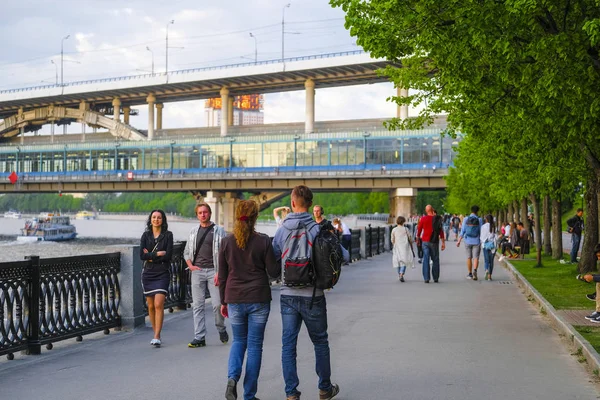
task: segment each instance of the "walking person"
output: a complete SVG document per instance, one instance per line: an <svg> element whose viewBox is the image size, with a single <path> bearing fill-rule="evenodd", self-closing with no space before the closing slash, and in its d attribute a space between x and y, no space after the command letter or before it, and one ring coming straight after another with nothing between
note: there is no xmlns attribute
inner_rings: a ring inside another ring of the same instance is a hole
<svg viewBox="0 0 600 400"><path fill-rule="evenodd" d="M247 354L244 378L244 400L258 400L255 396L258 389L258 380L261 366L264 334L270 312L271 294L269 278L279 276L281 269L275 258L269 236L255 231L256 222L259 212L258 204L251 200L241 200L236 207L233 234L229 234L222 240L219 258L218 284L221 301L221 315L229 318L233 335L233 342L230 350L228 366L228 379L225 398L229 400L237 400L237 383L240 379L246 350Z"/></svg>
<svg viewBox="0 0 600 400"><path fill-rule="evenodd" d="M398 273L398 278L400 282L405 282L404 275L405 275L407 266L414 268L414 252L412 248L412 242L413 244L412 236L405 225L406 219L402 216L397 217L397 226L391 230L391 241L393 245L393 253L392 262Z"/></svg>
<svg viewBox="0 0 600 400"><path fill-rule="evenodd" d="M596 290L597 294L600 289L600 274L583 274L581 275L577 275L577 279L588 283L595 282ZM589 315L584 317L588 320L595 323L600 323L600 297L594 295L594 299L596 303L595 311ZM595 246L594 251L598 261L600 259L600 243ZM587 295L588 299L590 295Z"/></svg>
<svg viewBox="0 0 600 400"><path fill-rule="evenodd" d="M341 234L341 243L343 247L347 250L350 248L351 238L351 232L348 226L343 222L342 222L340 218L334 218L333 223L335 230Z"/></svg>
<svg viewBox="0 0 600 400"><path fill-rule="evenodd" d="M461 225L461 221L458 215L454 214L451 220L452 228L453 231L455 235L455 243L458 239L458 236L460 231ZM450 239L448 238L447 238L448 240Z"/></svg>
<svg viewBox="0 0 600 400"><path fill-rule="evenodd" d="M323 290L315 288L311 285L299 287L286 286L286 274L282 274L282 284L280 294L280 304L282 319L282 366L287 400L299 400L302 393L298 390L299 382L296 360L298 335L303 321L314 347L315 356L316 372L319 378L318 384L320 400L328 400L334 398L339 392L339 386L331 381L330 351L327 328L327 313L326 300ZM276 259L281 260L282 271L285 271L286 253L299 254L298 248L285 248L286 244L298 246L300 242L298 236L291 237L293 233L301 231L306 234L307 242L312 243L319 232L319 226L311 217L308 210L312 204L313 194L307 186L301 185L293 188L291 195L291 204L292 212L277 231L273 240L273 248ZM348 252L340 245L345 261L349 260Z"/></svg>
<svg viewBox="0 0 600 400"><path fill-rule="evenodd" d="M194 227L190 232L183 256L191 272L191 286L193 305L192 303L194 326L194 338L187 346L191 348L206 347L206 331L205 314L206 288L208 287L210 294L215 322L221 342L225 344L229 339L224 319L220 311L220 295L217 286L219 252L221 240L225 237L225 229L211 222L212 211L209 205L204 202L195 206L195 213L200 223L199 227Z"/></svg>
<svg viewBox="0 0 600 400"><path fill-rule="evenodd" d="M582 233L584 229L584 222L582 217L583 213L583 208L577 208L576 215L567 220L568 231L571 235L572 246L570 254L570 263L577 263L577 257L581 240Z"/></svg>
<svg viewBox="0 0 600 400"><path fill-rule="evenodd" d="M480 243L482 244L484 257L485 280L492 280L492 276L494 263L494 258L496 250L496 229L493 217L490 213L485 218L486 222L482 225L480 235Z"/></svg>
<svg viewBox="0 0 600 400"><path fill-rule="evenodd" d="M423 253L423 259L422 270L424 282L429 283L432 275L435 283L439 282L440 269L439 258L439 241L442 240L441 249L445 251L445 239L442 224L441 217L435 214L435 211L431 205L427 205L425 209L426 215L422 217L419 221L417 229L417 240L422 243ZM431 269L430 266L430 259L431 261Z"/></svg>
<svg viewBox="0 0 600 400"><path fill-rule="evenodd" d="M164 318L164 305L165 299L168 294L168 290L170 279L170 263L172 254L173 242L173 235L168 229L167 218L163 210L153 210L148 217L146 224L146 228L141 238L140 245L140 257L144 262L144 266L142 272L142 285L147 305L149 317L154 335L150 343L152 346L160 347L162 343L161 334Z"/></svg>
<svg viewBox="0 0 600 400"><path fill-rule="evenodd" d="M481 247L480 244L481 222L478 216L479 207L475 205L471 207L471 214L463 220L461 232L456 246L459 247L463 238L465 239L465 248L467 256L467 266L468 272L467 279L477 280L478 276L477 274Z"/></svg>
<svg viewBox="0 0 600 400"><path fill-rule="evenodd" d="M324 208L320 205L314 205L313 208L313 214L315 222L320 225L321 229L325 228L326 229L333 231L335 230L331 222L325 218L324 217Z"/></svg>

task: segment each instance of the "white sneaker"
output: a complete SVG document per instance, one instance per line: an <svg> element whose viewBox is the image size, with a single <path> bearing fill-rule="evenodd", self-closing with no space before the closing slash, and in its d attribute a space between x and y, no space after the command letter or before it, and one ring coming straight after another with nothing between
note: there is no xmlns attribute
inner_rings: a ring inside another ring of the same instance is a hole
<svg viewBox="0 0 600 400"><path fill-rule="evenodd" d="M150 343L151 345L156 347L160 347L161 343L161 340L159 339L152 339Z"/></svg>
<svg viewBox="0 0 600 400"><path fill-rule="evenodd" d="M502 262L505 258L504 254L503 256L502 254L499 258L499 261Z"/></svg>

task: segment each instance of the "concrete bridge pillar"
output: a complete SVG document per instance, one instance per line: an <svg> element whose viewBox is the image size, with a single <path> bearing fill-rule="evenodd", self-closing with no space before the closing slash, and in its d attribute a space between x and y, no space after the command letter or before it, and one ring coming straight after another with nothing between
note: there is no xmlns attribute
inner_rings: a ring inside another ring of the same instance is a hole
<svg viewBox="0 0 600 400"><path fill-rule="evenodd" d="M83 116L88 109L89 111L89 105L86 101L81 101L79 105L79 109L82 113ZM82 142L85 142L86 124L86 123L84 118L82 118L80 122L81 122L82 136Z"/></svg>
<svg viewBox="0 0 600 400"><path fill-rule="evenodd" d="M314 133L315 111L315 82L310 78L305 81L306 99L305 129L305 133Z"/></svg>
<svg viewBox="0 0 600 400"><path fill-rule="evenodd" d="M395 224L398 216L402 216L408 219L412 215L416 214L416 203L417 189L411 188L398 188L390 191L389 198L389 215L388 224Z"/></svg>
<svg viewBox="0 0 600 400"><path fill-rule="evenodd" d="M148 104L148 128L147 132L148 140L153 140L154 136L154 105L156 101L156 97L152 94L149 94L146 100Z"/></svg>
<svg viewBox="0 0 600 400"><path fill-rule="evenodd" d="M215 224L223 226L227 232L232 232L234 227L235 217L235 208L239 199L237 197L237 193L233 192L220 192L208 191L206 195L202 200L211 207L212 213L211 219Z"/></svg>
<svg viewBox="0 0 600 400"><path fill-rule="evenodd" d="M220 135L223 137L227 136L228 130L229 103L228 94L229 96L229 91L227 87L223 87L220 91L221 99L221 121L220 126L221 130Z"/></svg>
<svg viewBox="0 0 600 400"><path fill-rule="evenodd" d="M120 122L120 110L121 102L119 98L117 97L115 97L112 102L113 108L113 112L114 120Z"/></svg>
<svg viewBox="0 0 600 400"><path fill-rule="evenodd" d="M408 118L408 105L401 105L403 106L398 105L397 108L397 118L404 120ZM400 97L407 97L408 95L408 90L409 89L397 87L397 96Z"/></svg>
<svg viewBox="0 0 600 400"><path fill-rule="evenodd" d="M156 129L162 129L163 114L162 110L163 112L164 105L161 103L157 103L156 106L157 115L156 116Z"/></svg>
<svg viewBox="0 0 600 400"><path fill-rule="evenodd" d="M228 99L228 124L229 126L233 126L234 124L234 98L233 96L229 96Z"/></svg>
<svg viewBox="0 0 600 400"><path fill-rule="evenodd" d="M123 115L124 123L128 125L130 124L130 117L131 107L129 106L124 106L123 109L124 117Z"/></svg>

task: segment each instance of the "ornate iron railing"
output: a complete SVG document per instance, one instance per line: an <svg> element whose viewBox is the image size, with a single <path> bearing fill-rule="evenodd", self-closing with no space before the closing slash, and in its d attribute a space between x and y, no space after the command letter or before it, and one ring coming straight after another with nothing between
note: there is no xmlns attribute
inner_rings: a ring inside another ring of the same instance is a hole
<svg viewBox="0 0 600 400"><path fill-rule="evenodd" d="M350 255L350 262L353 262L361 259L361 251L360 247L361 235L361 231L357 229L353 229L355 230L350 230L351 232L351 242L349 251Z"/></svg>
<svg viewBox="0 0 600 400"><path fill-rule="evenodd" d="M80 340L82 335L100 331L108 333L108 329L120 326L121 322L118 310L120 301L120 289L118 279L120 268L120 253L103 254L47 259L40 260L38 256L32 256L28 261L4 263L0 264L0 355L5 354L12 360L15 351L24 350L31 354L40 354L41 344L46 344L48 349L52 349L52 343L74 337Z"/></svg>
<svg viewBox="0 0 600 400"><path fill-rule="evenodd" d="M192 303L191 286L191 273L188 269L183 256L183 252L185 248L186 242L184 241L173 244L173 252L170 265L170 271L171 277L168 291L170 291L165 300L165 309L172 311L174 307L184 310Z"/></svg>

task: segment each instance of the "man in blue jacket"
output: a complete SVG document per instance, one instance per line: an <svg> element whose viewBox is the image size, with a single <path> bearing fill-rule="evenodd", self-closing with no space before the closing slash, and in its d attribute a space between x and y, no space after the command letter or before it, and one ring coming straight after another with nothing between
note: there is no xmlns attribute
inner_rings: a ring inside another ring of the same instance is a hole
<svg viewBox="0 0 600 400"><path fill-rule="evenodd" d="M314 346L316 362L316 371L319 378L319 400L326 400L333 399L339 392L339 386L331 381L330 350L328 341L326 301L323 290L317 289L311 286L297 287L287 287L282 270L282 284L280 294L280 305L282 317L282 366L287 400L299 400L301 393L298 389L299 381L296 362L296 347L299 332L303 321L306 327ZM277 259L281 259L287 239L292 233L298 230L301 225L305 226L309 236L309 242L312 243L319 232L320 227L312 218L308 211L312 204L313 194L307 186L301 185L293 188L291 195L291 212L277 231L273 240L273 249ZM342 246L342 252L346 261L350 258L347 252ZM282 269L285 261L282 259ZM313 302L313 291L315 295Z"/></svg>

